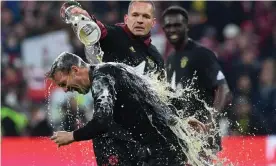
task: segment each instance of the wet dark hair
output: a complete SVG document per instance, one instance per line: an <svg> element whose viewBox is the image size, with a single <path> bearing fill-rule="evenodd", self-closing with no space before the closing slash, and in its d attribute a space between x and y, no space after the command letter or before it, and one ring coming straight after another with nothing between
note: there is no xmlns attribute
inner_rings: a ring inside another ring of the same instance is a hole
<svg viewBox="0 0 276 166"><path fill-rule="evenodd" d="M164 20L165 16L175 14L181 14L185 19L185 23L188 23L189 19L188 16L188 12L183 8L179 6L171 6L166 9L165 10L162 15L162 19Z"/></svg>
<svg viewBox="0 0 276 166"><path fill-rule="evenodd" d="M80 67L84 67L88 65L78 56L74 54L66 52L63 52L56 58L51 67L50 71L46 73L46 77L52 79L54 78L54 74L59 71L69 73L71 71L71 67L74 65Z"/></svg>
<svg viewBox="0 0 276 166"><path fill-rule="evenodd" d="M149 1L143 0L134 0L130 1L128 8L128 14L130 9L130 8L134 2L139 2L148 3L152 5L153 9L153 16L155 13L155 6L153 1L147 0Z"/></svg>

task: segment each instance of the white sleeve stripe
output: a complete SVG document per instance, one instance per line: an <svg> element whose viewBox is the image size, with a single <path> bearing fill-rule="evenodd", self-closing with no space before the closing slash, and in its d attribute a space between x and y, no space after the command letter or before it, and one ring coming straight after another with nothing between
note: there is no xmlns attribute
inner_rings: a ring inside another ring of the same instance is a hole
<svg viewBox="0 0 276 166"><path fill-rule="evenodd" d="M224 74L220 71L219 71L216 77L217 80L221 80L226 78L225 77Z"/></svg>

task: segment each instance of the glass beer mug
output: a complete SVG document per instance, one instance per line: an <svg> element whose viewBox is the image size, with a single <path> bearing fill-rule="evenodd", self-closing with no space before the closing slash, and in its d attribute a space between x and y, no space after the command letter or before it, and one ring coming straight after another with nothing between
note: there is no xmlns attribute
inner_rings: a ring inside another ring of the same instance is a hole
<svg viewBox="0 0 276 166"><path fill-rule="evenodd" d="M101 36L101 31L98 25L90 18L82 14L73 13L70 11L74 8L80 8L82 9L81 5L77 2L72 0L65 2L62 6L60 10L60 16L65 23L67 24L71 24L72 27L79 40L85 45L85 52L87 60L91 63L98 63L97 60L101 62L103 53L98 42Z"/></svg>

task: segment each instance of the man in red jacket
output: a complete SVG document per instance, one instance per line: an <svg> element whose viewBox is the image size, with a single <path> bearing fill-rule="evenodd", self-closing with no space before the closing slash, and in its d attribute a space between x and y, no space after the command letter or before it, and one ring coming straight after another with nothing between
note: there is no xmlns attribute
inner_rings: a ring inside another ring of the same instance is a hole
<svg viewBox="0 0 276 166"><path fill-rule="evenodd" d="M150 31L154 26L156 22L156 18L154 17L155 7L153 1L131 1L129 5L128 12L124 17L124 23L120 23L113 25L107 25L96 19L93 15L91 16L84 10L80 8L73 8L70 12L81 14L91 18L97 23L101 30L101 35L99 43L104 53L102 61L105 62L119 62L124 63L131 66L138 66L141 62L145 62L145 71L148 71L157 68L158 71L162 70L164 66L163 58L157 50L156 47L151 44L151 36Z"/></svg>

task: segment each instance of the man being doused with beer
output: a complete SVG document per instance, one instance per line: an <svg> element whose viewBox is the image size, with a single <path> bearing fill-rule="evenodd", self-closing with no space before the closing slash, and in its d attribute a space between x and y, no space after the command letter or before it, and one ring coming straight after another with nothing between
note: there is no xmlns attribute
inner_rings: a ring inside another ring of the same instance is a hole
<svg viewBox="0 0 276 166"><path fill-rule="evenodd" d="M50 78L59 86L63 88L65 92L76 91L82 94L86 94L91 90L94 101L94 109L93 118L84 126L74 131L69 132L61 131L56 132L51 138L58 146L68 145L73 142L78 141L89 140L106 134L121 141L121 144L115 144L118 146L103 156L111 156L116 158L114 165L122 165L126 166L131 165L169 166L178 166L187 164L187 150L184 145L186 144L185 140L181 138L171 129L179 125L178 118L172 109L165 103L160 98L148 82L143 76L136 73L135 69L124 64L111 62L94 65L89 65L76 55L64 52L57 57L47 75ZM192 127L200 131L206 131L205 125L195 119L191 118L188 122ZM188 157L191 164L196 165L197 161L192 160ZM125 156L132 156L126 161L122 160ZM111 164L108 157L105 164Z"/></svg>

